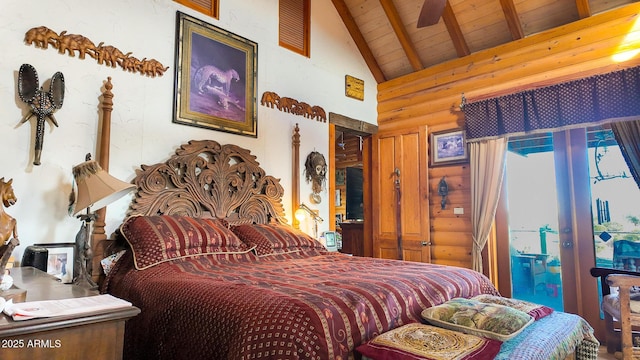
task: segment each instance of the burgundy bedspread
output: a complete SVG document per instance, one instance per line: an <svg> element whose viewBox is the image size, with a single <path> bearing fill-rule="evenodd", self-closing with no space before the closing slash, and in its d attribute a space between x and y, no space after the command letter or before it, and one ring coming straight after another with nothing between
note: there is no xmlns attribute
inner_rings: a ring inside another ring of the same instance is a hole
<svg viewBox="0 0 640 360"><path fill-rule="evenodd" d="M345 359L353 357L353 348L376 335L406 323L419 322L421 310L456 297L471 297L481 293L498 294L487 278L473 270L438 265L337 255L271 257L254 261L229 260L225 261L207 255L168 262L143 270L135 270L130 255L125 254L110 273L102 290L132 302L143 311L126 324L125 359Z"/></svg>

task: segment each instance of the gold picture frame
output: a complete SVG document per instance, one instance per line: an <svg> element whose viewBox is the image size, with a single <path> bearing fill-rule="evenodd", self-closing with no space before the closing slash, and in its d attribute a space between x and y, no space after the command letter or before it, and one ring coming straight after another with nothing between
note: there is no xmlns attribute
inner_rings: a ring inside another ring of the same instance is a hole
<svg viewBox="0 0 640 360"><path fill-rule="evenodd" d="M174 123L206 128L246 136L257 137L257 43L178 11L176 18L176 54L174 104Z"/></svg>

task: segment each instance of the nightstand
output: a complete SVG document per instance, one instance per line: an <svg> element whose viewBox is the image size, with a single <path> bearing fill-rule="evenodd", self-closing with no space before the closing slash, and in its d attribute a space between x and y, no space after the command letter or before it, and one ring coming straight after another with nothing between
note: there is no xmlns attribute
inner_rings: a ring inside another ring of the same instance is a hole
<svg viewBox="0 0 640 360"><path fill-rule="evenodd" d="M23 359L35 360L42 359L122 359L125 321L139 313L139 309L133 306L129 308L89 313L78 316L70 316L34 319L22 321L14 321L4 314L0 315L0 358L4 360ZM54 277L33 267L11 268L11 274L16 287L27 290L26 301L53 300L99 295L97 291L88 290L71 284L62 284Z"/></svg>

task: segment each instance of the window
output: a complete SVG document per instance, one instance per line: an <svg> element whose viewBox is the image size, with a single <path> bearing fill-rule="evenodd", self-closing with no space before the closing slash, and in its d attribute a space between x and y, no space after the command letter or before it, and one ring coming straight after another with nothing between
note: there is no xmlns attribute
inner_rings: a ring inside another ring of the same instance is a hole
<svg viewBox="0 0 640 360"><path fill-rule="evenodd" d="M173 0L176 2L207 15L217 19L219 18L219 0Z"/></svg>
<svg viewBox="0 0 640 360"><path fill-rule="evenodd" d="M309 42L310 22L310 0L279 0L279 45L283 47L308 57L310 56Z"/></svg>

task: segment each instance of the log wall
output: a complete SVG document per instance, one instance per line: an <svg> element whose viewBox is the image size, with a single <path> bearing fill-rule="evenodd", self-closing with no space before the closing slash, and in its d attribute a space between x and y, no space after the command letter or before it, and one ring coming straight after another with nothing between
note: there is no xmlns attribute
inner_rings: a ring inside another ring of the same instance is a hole
<svg viewBox="0 0 640 360"><path fill-rule="evenodd" d="M430 132L464 127L464 116L459 110L462 94L472 101L554 84L640 65L638 54L623 62L617 62L612 56L623 51L640 49L640 43L629 43L629 39L640 35L637 22L640 11L640 4L635 3L510 43L425 69L409 75L379 84L378 89L378 124L380 133L423 125L427 125ZM470 176L468 164L429 168L429 180L432 256L433 263L471 267ZM446 209L441 210L437 187L440 180L444 175L449 185L449 194ZM464 215L453 215L453 207L464 207ZM394 214L379 214L379 216L391 216Z"/></svg>

